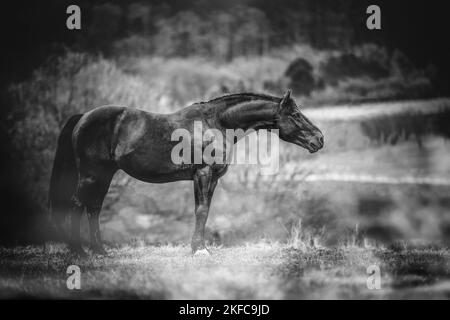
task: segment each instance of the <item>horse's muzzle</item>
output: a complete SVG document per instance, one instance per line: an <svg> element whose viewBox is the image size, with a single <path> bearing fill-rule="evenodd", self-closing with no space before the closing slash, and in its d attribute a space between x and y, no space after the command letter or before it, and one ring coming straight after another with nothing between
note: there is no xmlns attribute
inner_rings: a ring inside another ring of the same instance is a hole
<svg viewBox="0 0 450 320"><path fill-rule="evenodd" d="M319 134L309 140L307 146L308 150L310 153L314 153L321 149L323 147L324 143L323 134Z"/></svg>

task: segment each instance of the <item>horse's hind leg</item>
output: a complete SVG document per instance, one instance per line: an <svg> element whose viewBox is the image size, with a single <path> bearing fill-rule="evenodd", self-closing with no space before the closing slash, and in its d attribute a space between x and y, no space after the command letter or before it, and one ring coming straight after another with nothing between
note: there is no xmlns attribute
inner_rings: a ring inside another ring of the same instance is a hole
<svg viewBox="0 0 450 320"><path fill-rule="evenodd" d="M101 244L99 224L99 216L102 204L115 170L108 168L83 165L79 175L78 187L73 199L74 205L71 216L71 241L70 250L81 256L86 255L82 248L80 240L80 221L84 208L86 208L89 222L90 234L90 245L94 252L101 253L105 252Z"/></svg>
<svg viewBox="0 0 450 320"><path fill-rule="evenodd" d="M105 254L106 252L103 247L101 239L99 220L102 204L109 188L110 183L115 171L111 169L103 169L99 170L96 170L96 176L91 176L84 188L85 195L83 201L85 204L89 223L90 235L90 247L94 253Z"/></svg>
<svg viewBox="0 0 450 320"><path fill-rule="evenodd" d="M87 207L87 213L89 222L90 236L90 247L93 252L99 254L106 254L106 252L102 245L100 229L99 224L99 215L101 210L101 206L93 205Z"/></svg>
<svg viewBox="0 0 450 320"><path fill-rule="evenodd" d="M86 254L81 245L80 236L80 222L81 216L83 212L84 207L75 196L72 200L73 200L73 204L70 215L71 231L70 243L69 245L70 251L80 257L85 257Z"/></svg>

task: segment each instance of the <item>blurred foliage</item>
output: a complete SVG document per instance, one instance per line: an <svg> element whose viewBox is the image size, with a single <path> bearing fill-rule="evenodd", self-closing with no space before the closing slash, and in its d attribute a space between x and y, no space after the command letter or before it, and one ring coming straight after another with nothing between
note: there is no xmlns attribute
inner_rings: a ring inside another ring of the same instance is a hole
<svg viewBox="0 0 450 320"><path fill-rule="evenodd" d="M285 72L285 76L289 78L288 87L292 89L296 94L309 96L312 90L317 86L314 78L312 65L306 60L302 58L298 58L290 64Z"/></svg>
<svg viewBox="0 0 450 320"><path fill-rule="evenodd" d="M82 53L68 52L66 55L52 59L46 64L34 72L30 80L10 87L11 100L14 106L11 110L9 117L14 124L11 128L9 133L13 138L14 154L20 166L20 178L30 199L36 206L37 213L44 211L47 199L46 194L58 135L65 121L73 114L86 112L96 106L108 104L125 104L131 107L138 105L152 105L156 98L145 84L137 79L126 75L118 69L114 62Z"/></svg>
<svg viewBox="0 0 450 320"><path fill-rule="evenodd" d="M236 57L263 54L274 48L294 43L307 43L320 48L332 48L348 46L355 37L354 26L348 16L354 14L355 7L363 6L356 1L328 1L320 2L308 0L298 1L285 1L281 4L277 1L233 1L226 3L218 1L194 1L180 3L176 1L129 2L83 3L83 8L90 13L84 20L88 33L80 38L78 42L113 54L134 55L136 51L127 46L122 46L118 44L133 43L147 54L155 54L184 57L195 55L213 57L219 60L230 60Z"/></svg>
<svg viewBox="0 0 450 320"><path fill-rule="evenodd" d="M348 53L344 53L340 55L331 57L329 60L325 61L321 67L322 74L326 82L335 86L338 81L343 79L367 77L374 80L378 80L389 76L389 63L386 53L378 54L383 49L372 45L372 47L378 51L371 50L371 52L363 51L363 54L359 55L352 52Z"/></svg>
<svg viewBox="0 0 450 320"><path fill-rule="evenodd" d="M401 142L411 139L415 140L419 146L422 146L422 141L424 137L432 135L440 136L449 139L450 137L450 132L448 124L450 120L450 111L446 109L437 113L425 115L414 113L408 113L386 116L381 116L362 121L361 124L362 132L373 141L379 144L390 144L394 145Z"/></svg>
<svg viewBox="0 0 450 320"><path fill-rule="evenodd" d="M242 57L220 63L197 57L171 58L142 56L107 58L97 55L67 51L64 55L49 58L48 62L34 72L29 80L11 86L9 90L12 106L8 118L13 124L9 133L12 138L13 153L20 170L20 180L37 213L45 213L48 183L57 139L61 127L70 115L84 112L100 105L115 104L139 108L152 112L171 112L192 102L211 98L228 92L263 91L280 95L285 87L298 86L294 92L301 100L302 105L328 101L330 84L321 88L318 82L324 77L320 65L331 65L336 53L304 46L296 46L258 57L248 58ZM282 183L273 181L269 188L251 168L238 168L225 179L213 205L222 220L213 221L206 234L211 242L232 244L237 239L250 238L264 233L283 238L288 230L300 217L311 240L322 238L328 243L335 243L339 237L338 230L351 229L352 222L338 228L332 206L325 197L313 194L292 195L302 177L309 174L299 166L290 178ZM148 230L148 226L165 225L148 236L150 240L165 238L169 234L177 234L177 240L188 240L190 233L185 231L192 216L189 212L192 191L190 185L180 186L175 196L185 200L162 202L173 186L161 186L149 192L149 196L140 195L134 198L125 192L131 179L121 172L115 178L104 207L102 224L111 221L117 231L107 236L112 241L125 241L128 234L139 234ZM377 118L362 123L358 131L373 141L395 143L400 137L420 136L424 133L443 134L446 129L444 117L433 117L433 130L428 128L429 119L425 116L418 117L404 115L396 117ZM336 137L337 141L330 140L330 150L352 147L352 131L346 126L331 134L326 126L325 135ZM356 73L343 75L344 81L336 74L337 88L347 81L358 81L370 88L373 80ZM298 163L298 151L289 146L281 151L282 163ZM357 93L343 90L338 96L330 96L332 101L365 99ZM409 69L400 64L392 77L406 78L411 74L423 74ZM224 223L222 206L235 218ZM390 62L400 60L397 52L395 60L388 55L383 60ZM363 49L357 47L352 50L357 58ZM275 217L283 217L275 224L266 223ZM245 199L241 197L243 190L247 190ZM218 222L222 227L214 227ZM383 52L380 48L371 49Z"/></svg>

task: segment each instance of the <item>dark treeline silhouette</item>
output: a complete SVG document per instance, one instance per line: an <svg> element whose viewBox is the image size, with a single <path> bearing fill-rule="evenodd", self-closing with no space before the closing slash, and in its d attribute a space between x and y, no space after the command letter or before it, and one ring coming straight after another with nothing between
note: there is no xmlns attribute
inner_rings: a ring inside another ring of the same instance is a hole
<svg viewBox="0 0 450 320"><path fill-rule="evenodd" d="M231 59L235 56L261 54L268 50L293 43L306 43L318 48L337 48L341 50L349 46L365 43L377 43L405 52L419 66L431 64L448 68L449 64L446 58L446 44L440 36L445 28L445 11L439 3L427 4L423 1L376 1L382 9L382 30L371 31L366 28L366 9L372 2L364 0L249 0L245 1L229 0L170 0L130 1L113 0L105 1L67 1L49 0L44 3L32 1L19 1L6 6L5 35L2 42L6 44L4 66L7 71L2 76L2 83L27 76L31 70L52 54L58 53L62 46L111 54L127 54L153 53L170 56L202 55L219 59ZM82 31L70 31L65 27L66 15L65 10L70 3L80 5L82 12ZM443 71L442 78L448 83L447 75ZM13 64L15 71L10 71Z"/></svg>

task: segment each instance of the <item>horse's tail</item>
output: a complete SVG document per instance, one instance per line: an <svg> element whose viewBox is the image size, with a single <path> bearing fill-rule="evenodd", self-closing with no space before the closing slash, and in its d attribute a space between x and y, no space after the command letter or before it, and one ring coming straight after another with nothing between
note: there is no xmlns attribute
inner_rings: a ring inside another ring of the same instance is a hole
<svg viewBox="0 0 450 320"><path fill-rule="evenodd" d="M72 135L74 128L82 116L81 114L71 116L64 126L59 136L51 175L48 200L48 209L50 213L52 231L55 240L64 240L63 223L67 214L71 208L72 198L76 190L78 182L78 176L74 150L72 143Z"/></svg>

